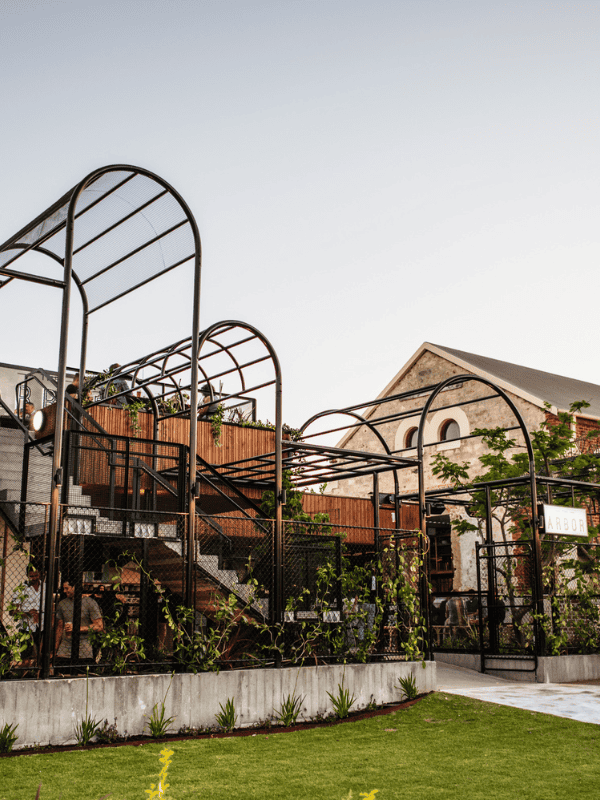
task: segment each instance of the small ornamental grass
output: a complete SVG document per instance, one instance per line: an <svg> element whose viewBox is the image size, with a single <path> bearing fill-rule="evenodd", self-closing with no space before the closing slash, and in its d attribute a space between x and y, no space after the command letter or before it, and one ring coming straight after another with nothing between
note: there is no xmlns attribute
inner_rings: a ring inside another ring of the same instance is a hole
<svg viewBox="0 0 600 800"><path fill-rule="evenodd" d="M285 727L289 727L296 724L300 712L304 698L296 695L289 694L284 699L279 711L275 711L276 719L278 721Z"/></svg>
<svg viewBox="0 0 600 800"><path fill-rule="evenodd" d="M165 707L166 699L172 684L174 673L172 673L170 681L164 697L160 705L160 712L158 702L154 706L151 714L147 720L147 725L152 738L163 738L167 733L169 728L175 720L176 716L167 717Z"/></svg>
<svg viewBox="0 0 600 800"><path fill-rule="evenodd" d="M354 695L351 696L349 690L344 687L344 677L341 684L338 684L338 689L337 694L327 693L332 703L336 715L339 719L343 719L347 718L351 709L354 704L356 699Z"/></svg>
<svg viewBox="0 0 600 800"><path fill-rule="evenodd" d="M234 698L228 698L224 706L220 703L220 707L221 711L216 714L215 717L218 725L226 732L232 731L235 727L237 720L237 715L235 711Z"/></svg>
<svg viewBox="0 0 600 800"><path fill-rule="evenodd" d="M75 726L75 738L80 746L87 746L103 727L102 721L95 718L89 711L89 668L86 669L86 703L85 716Z"/></svg>
<svg viewBox="0 0 600 800"><path fill-rule="evenodd" d="M8 753L12 751L14 745L18 738L16 731L18 727L18 724L10 725L9 723L5 723L0 729L0 753Z"/></svg>
<svg viewBox="0 0 600 800"><path fill-rule="evenodd" d="M414 675L410 675L399 678L397 687L402 691L402 699L411 700L415 699L418 695L418 689Z"/></svg>

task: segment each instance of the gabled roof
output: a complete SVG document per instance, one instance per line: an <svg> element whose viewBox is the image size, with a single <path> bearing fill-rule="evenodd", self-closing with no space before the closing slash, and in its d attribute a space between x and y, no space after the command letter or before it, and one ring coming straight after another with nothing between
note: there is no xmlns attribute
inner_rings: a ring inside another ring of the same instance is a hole
<svg viewBox="0 0 600 800"><path fill-rule="evenodd" d="M424 351L429 351L453 363L465 371L487 378L509 392L542 408L545 402L551 403L553 413L568 410L572 402L583 400L591 404L582 413L587 417L600 419L600 386L590 383L558 375L463 351L425 342L421 346L378 397L382 398L389 394Z"/></svg>

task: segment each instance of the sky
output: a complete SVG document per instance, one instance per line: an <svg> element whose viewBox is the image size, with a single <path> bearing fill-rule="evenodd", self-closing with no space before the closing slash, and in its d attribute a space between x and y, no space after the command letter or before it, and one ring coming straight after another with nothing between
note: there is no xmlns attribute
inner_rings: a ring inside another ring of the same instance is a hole
<svg viewBox="0 0 600 800"><path fill-rule="evenodd" d="M199 223L203 249L201 327L223 319L240 319L257 326L274 345L283 367L284 419L295 427L320 410L366 401L379 393L424 340L600 384L598 301L600 147L600 3L464 0L168 0L0 0L1 143L0 242L6 240L95 168L112 163L136 164L159 174L183 195ZM187 270L91 316L88 364L98 369L141 356L188 335L191 329L191 275ZM0 292L0 362L57 368L60 292L15 281ZM73 301L69 362L78 363L78 306Z"/></svg>

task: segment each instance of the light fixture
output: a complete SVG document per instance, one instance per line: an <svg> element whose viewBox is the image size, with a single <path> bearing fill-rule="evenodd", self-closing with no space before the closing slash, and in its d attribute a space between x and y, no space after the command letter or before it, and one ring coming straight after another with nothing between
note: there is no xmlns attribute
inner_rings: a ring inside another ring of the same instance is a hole
<svg viewBox="0 0 600 800"><path fill-rule="evenodd" d="M427 516L437 516L443 514L446 508L444 503L438 500L439 501L431 501L426 504L427 512Z"/></svg>
<svg viewBox="0 0 600 800"><path fill-rule="evenodd" d="M46 414L42 409L35 411L31 418L31 427L35 432L39 432L44 427L46 420Z"/></svg>

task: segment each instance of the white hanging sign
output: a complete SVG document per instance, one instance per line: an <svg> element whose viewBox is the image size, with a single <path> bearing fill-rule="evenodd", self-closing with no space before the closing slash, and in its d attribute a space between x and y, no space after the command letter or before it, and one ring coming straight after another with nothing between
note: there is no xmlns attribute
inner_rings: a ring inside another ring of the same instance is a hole
<svg viewBox="0 0 600 800"><path fill-rule="evenodd" d="M555 535L588 537L587 512L585 508L578 508L549 505L543 504L544 529L545 533Z"/></svg>

